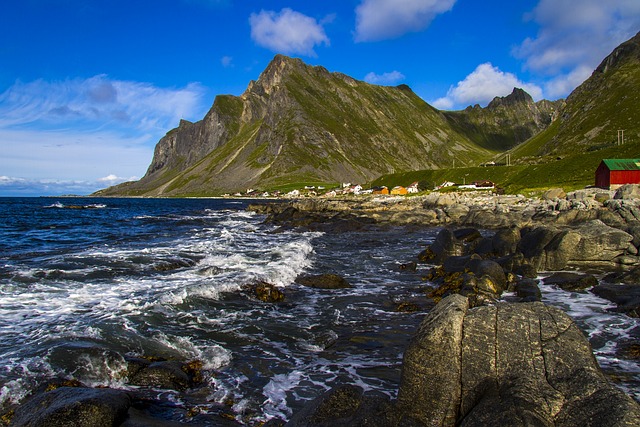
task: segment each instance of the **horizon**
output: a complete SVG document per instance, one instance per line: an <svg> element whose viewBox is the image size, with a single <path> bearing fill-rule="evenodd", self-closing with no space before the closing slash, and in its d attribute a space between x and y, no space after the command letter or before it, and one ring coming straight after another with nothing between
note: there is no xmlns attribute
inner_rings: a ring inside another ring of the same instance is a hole
<svg viewBox="0 0 640 427"><path fill-rule="evenodd" d="M510 94L515 86L523 89L536 100L566 98L614 48L640 31L640 1L616 0L604 3L596 0L528 0L506 4L493 0L480 3L469 0L365 0L292 3L287 1L159 0L152 5L139 1L26 0L4 6L0 50L0 144L3 154L0 164L0 197L83 195L123 182L141 178L150 164L157 141L182 120L201 121L219 94L241 95L251 80L256 80L276 54L287 55L376 85L409 85L416 94L439 110L460 110L475 104L486 106L493 98Z"/></svg>

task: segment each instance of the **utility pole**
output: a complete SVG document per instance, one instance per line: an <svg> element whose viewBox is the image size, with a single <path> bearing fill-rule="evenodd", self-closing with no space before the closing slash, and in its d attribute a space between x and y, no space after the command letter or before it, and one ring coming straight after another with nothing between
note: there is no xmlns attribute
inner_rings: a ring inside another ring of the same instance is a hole
<svg viewBox="0 0 640 427"><path fill-rule="evenodd" d="M618 144L616 145L620 145L624 144L624 130L618 130Z"/></svg>

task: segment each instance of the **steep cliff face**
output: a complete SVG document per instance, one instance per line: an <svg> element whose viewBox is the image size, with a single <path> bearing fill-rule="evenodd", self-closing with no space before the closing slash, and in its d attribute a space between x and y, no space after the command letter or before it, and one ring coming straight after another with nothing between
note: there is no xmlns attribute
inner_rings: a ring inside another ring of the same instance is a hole
<svg viewBox="0 0 640 427"><path fill-rule="evenodd" d="M485 109L478 106L470 107L462 111L443 113L457 131L466 135L483 147L496 150L505 150L513 147L527 140L549 126L562 104L562 100L554 102L543 100L536 103L530 95L522 89L514 88L513 92L505 97L495 97Z"/></svg>
<svg viewBox="0 0 640 427"><path fill-rule="evenodd" d="M152 162L146 174L140 181L115 188L102 193L159 196L216 194L258 186L266 188L297 182L335 182L348 181L365 182L385 173L450 166L455 158L458 165L475 164L493 154L456 131L444 115L424 102L406 86L386 87L371 85L339 73L331 73L324 68L308 66L300 60L277 55L256 81L252 81L240 97L218 96L204 120L194 123L182 121L179 127L169 132L157 145Z"/></svg>
<svg viewBox="0 0 640 427"><path fill-rule="evenodd" d="M568 156L580 152L590 152L613 147L618 143L618 130L624 130L625 143L640 145L640 32L637 35L619 46L603 60L590 77L571 93L557 120L546 130L514 151L514 156L521 156L524 161L533 161L542 157Z"/></svg>

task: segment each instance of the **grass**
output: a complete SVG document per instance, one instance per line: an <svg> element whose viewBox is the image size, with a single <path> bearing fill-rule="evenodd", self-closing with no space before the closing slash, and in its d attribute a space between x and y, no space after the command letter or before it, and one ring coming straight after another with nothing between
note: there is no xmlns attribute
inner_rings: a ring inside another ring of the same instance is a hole
<svg viewBox="0 0 640 427"><path fill-rule="evenodd" d="M385 185L391 188L396 185L408 185L415 181L439 184L445 181L450 181L461 184L479 180L491 180L510 194L523 193L536 193L552 187L563 187L566 192L594 185L595 179L595 171L603 158L634 158L638 156L638 148L636 144L626 144L621 146L614 146L591 152L545 163L529 165L459 168L417 171L383 176L373 181L371 185Z"/></svg>

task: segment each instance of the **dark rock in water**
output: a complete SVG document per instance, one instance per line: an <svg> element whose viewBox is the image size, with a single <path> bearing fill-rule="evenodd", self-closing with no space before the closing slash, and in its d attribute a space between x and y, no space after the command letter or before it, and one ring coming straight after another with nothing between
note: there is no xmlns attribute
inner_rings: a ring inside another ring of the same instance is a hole
<svg viewBox="0 0 640 427"><path fill-rule="evenodd" d="M37 394L29 399L23 404L17 408L11 422L10 426L57 427L67 427L72 426L81 427L114 426L120 425L126 419L128 410L131 404L131 399L128 393L122 391L110 389L76 388L62 387L43 393Z"/></svg>
<svg viewBox="0 0 640 427"><path fill-rule="evenodd" d="M453 295L440 302L421 324L405 353L397 406L399 416L425 426L609 426L640 426L640 405L610 383L603 375L582 332L561 310L538 303L503 303L470 309L467 297Z"/></svg>
<svg viewBox="0 0 640 427"><path fill-rule="evenodd" d="M63 371L81 381L98 381L103 380L118 372L124 375L126 368L125 358L118 353L105 347L98 343L90 341L71 341L52 348L49 352L48 357L49 363L54 367Z"/></svg>
<svg viewBox="0 0 640 427"><path fill-rule="evenodd" d="M271 303L280 302L284 301L285 297L284 293L278 289L275 285L264 282L259 282L251 287L252 290L255 297L261 301Z"/></svg>
<svg viewBox="0 0 640 427"><path fill-rule="evenodd" d="M338 275L334 274L322 274L320 275L301 276L296 279L296 283L309 287L315 288L326 289L331 289L352 288L351 284L345 279Z"/></svg>
<svg viewBox="0 0 640 427"><path fill-rule="evenodd" d="M319 397L293 416L285 426L290 427L341 427L360 426L381 427L395 425L393 407L388 397L375 394L365 394L361 387L345 385L333 389Z"/></svg>
<svg viewBox="0 0 640 427"><path fill-rule="evenodd" d="M417 263L415 262L408 262L410 263L406 263L400 264L399 269L405 271L416 271L417 269Z"/></svg>
<svg viewBox="0 0 640 427"><path fill-rule="evenodd" d="M193 384L192 379L183 368L186 365L177 361L163 361L161 362L154 362L139 370L129 378L129 384L144 387L150 387L177 390L184 390L188 388Z"/></svg>
<svg viewBox="0 0 640 427"><path fill-rule="evenodd" d="M544 279L543 281L545 285L555 285L566 291L583 291L587 289L598 285L598 279L594 276L589 274L585 274L566 272L558 272Z"/></svg>
<svg viewBox="0 0 640 427"><path fill-rule="evenodd" d="M521 299L521 302L532 302L541 301L541 292L538 286L538 281L531 279L524 279L519 281L514 284L514 291L517 297Z"/></svg>
<svg viewBox="0 0 640 427"><path fill-rule="evenodd" d="M607 275L603 278L603 282L615 284L617 283L632 284L640 284L640 265L627 271L612 273Z"/></svg>
<svg viewBox="0 0 640 427"><path fill-rule="evenodd" d="M464 246L463 242L459 241L452 230L445 228L440 231L433 243L418 256L419 260L425 262L442 263L447 258L453 256L458 256L463 255L464 250Z"/></svg>
<svg viewBox="0 0 640 427"><path fill-rule="evenodd" d="M628 284L602 284L595 287L591 290L595 295L613 302L618 306L616 311L624 313L632 317L640 318L640 284L636 284L632 285Z"/></svg>

